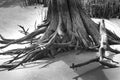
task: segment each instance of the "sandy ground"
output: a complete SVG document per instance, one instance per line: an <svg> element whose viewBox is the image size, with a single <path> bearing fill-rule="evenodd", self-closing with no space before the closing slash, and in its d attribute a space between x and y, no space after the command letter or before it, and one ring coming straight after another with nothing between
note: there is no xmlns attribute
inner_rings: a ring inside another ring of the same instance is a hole
<svg viewBox="0 0 120 80"><path fill-rule="evenodd" d="M39 7L35 9L34 7L30 7L22 8L18 6L15 7L4 8L0 8L0 13L1 11L0 16L0 34L1 34L6 37L9 38L19 38L23 36L22 34L18 32L18 30L22 30L16 25L21 25L25 27L26 29L29 28L30 28L29 31L30 32L34 30L34 28L35 30L34 25L36 21L36 24L40 24L41 22L41 20L43 13L38 10L39 8L40 10L43 8Z"/></svg>
<svg viewBox="0 0 120 80"><path fill-rule="evenodd" d="M96 52L83 52L81 53L78 51L72 51L70 52L58 54L55 59L43 60L37 61L37 62L33 64L29 64L24 68L20 67L20 69L16 69L11 71L1 71L0 74L0 80L75 80L73 79L82 80L117 80L120 78L116 75L117 77L117 78L112 74L116 74L114 72L108 69L102 69L98 63L94 63L84 66L80 68L77 68L77 70L74 70L69 67L72 63L81 63L91 59L95 57L96 56ZM1 34L7 38L19 38L23 36L22 34L17 31L21 29L17 26L19 24L25 26L26 30L28 28L30 28L29 32L32 32L34 29L35 20L37 24L40 24L44 14L43 12L44 12L42 8L40 7L35 8L34 6L30 7L22 8L19 6L13 6L9 5L9 7L7 6L1 7L0 10L0 34ZM0 56L0 64L6 60L8 60L9 59L7 55L6 57ZM13 48L19 47L19 45L15 45L8 47L6 50L10 49ZM48 65L49 66L44 67L47 63L52 63ZM110 73L116 78L111 77ZM119 46L119 45L115 47L113 48L118 48ZM116 73L120 73L119 70L117 70L118 72ZM79 53L81 54L77 55L75 54ZM2 51L6 51L4 50L2 50ZM115 59L116 60L119 58ZM40 10L41 8L41 12Z"/></svg>
<svg viewBox="0 0 120 80"><path fill-rule="evenodd" d="M90 53L89 55L89 53L81 54L76 56L76 53L79 53L74 51L73 52L63 53L60 55L56 56L56 58L54 59L50 59L51 64L45 67L43 67L43 66L47 64L48 62L46 64L46 60L40 61L39 60L36 64L30 65L29 64L26 68L13 70L14 71L8 71L10 72L6 71L0 72L0 76L2 80L73 80L73 78L78 78L78 80L86 80L89 78L86 78L87 76L82 77L83 73L85 73L90 70L98 67L100 65L96 63L90 64L81 68L79 68L76 70L70 69L70 67L69 67L73 62L77 64L77 63L84 62L86 60L88 60L94 57L94 53ZM91 80L97 80L97 77L93 75L90 75L95 78ZM82 59L84 58L84 60ZM43 68L41 68L42 66ZM83 56L84 54L84 57ZM87 79L84 79L85 78Z"/></svg>
<svg viewBox="0 0 120 80"><path fill-rule="evenodd" d="M16 25L21 25L25 27L26 31L29 27L29 31L27 32L31 32L35 30L35 28L37 25L42 23L42 21L44 18L46 9L43 9L42 6L37 6L37 8L34 7L36 6L23 7L17 6L12 7L14 6L10 7L1 7L0 10L0 34L4 36L5 38L12 39L17 39L22 37L25 36L18 31L22 29ZM25 46L17 45L12 45L5 49L2 50L4 51L17 47L23 47Z"/></svg>

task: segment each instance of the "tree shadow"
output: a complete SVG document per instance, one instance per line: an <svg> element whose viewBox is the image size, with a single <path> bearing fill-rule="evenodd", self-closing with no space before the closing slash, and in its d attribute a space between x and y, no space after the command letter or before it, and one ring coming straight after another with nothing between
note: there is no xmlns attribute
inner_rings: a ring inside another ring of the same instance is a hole
<svg viewBox="0 0 120 80"><path fill-rule="evenodd" d="M61 53L59 53L59 54L54 57L56 58L44 58L44 59L31 62L28 62L22 65L17 68L13 69L15 70L22 69L30 68L39 67L39 69L45 68L53 63L61 61L65 62L69 67L74 61L75 63L74 58L75 56L79 56L77 55L76 54L81 51L73 51L75 50L67 52ZM5 69L1 70L0 71L2 71L7 70ZM73 62L72 63L72 61L73 61Z"/></svg>
<svg viewBox="0 0 120 80"><path fill-rule="evenodd" d="M79 80L79 77L81 79L82 77L82 80L108 80L108 78L107 78L102 70L103 68L103 66L99 66L101 67L98 67L85 73L81 75L79 75L73 78L75 80Z"/></svg>
<svg viewBox="0 0 120 80"><path fill-rule="evenodd" d="M85 80L108 80L103 71L102 72L103 67L104 66L102 66L98 63L94 62L96 63L92 63L82 67L78 68L76 68L78 69L73 71L79 75L77 76L76 76L72 79L78 80L82 80L80 79ZM67 64L69 66L71 66L72 63L81 63L90 59L96 56L96 54L95 56L96 52L90 51L82 52L78 55L75 55L81 51L69 51L71 52L64 53L57 55L55 59L53 59L53 63L61 60Z"/></svg>

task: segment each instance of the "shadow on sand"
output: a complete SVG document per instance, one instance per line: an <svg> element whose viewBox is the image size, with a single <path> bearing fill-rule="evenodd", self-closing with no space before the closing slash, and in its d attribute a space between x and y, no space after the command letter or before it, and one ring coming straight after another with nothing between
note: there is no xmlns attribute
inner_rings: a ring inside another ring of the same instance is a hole
<svg viewBox="0 0 120 80"><path fill-rule="evenodd" d="M18 76L20 77L16 78L16 80L20 80L17 78L26 79L24 80L29 80L29 78L34 78L34 75L40 75L35 77L35 78L38 78L34 80L108 80L103 71L102 72L103 67L98 63L92 63L85 66L81 67L76 70L71 69L70 67L72 63L81 63L86 61L96 56L96 52L91 52L89 51L85 52L75 51L69 51L71 52L62 53L58 54L55 58L49 59L39 60L34 62L28 63L27 62L23 68L23 66L16 69L9 72L10 71L5 72L7 71L0 72L1 76L4 74L4 75L8 75L11 79L9 79L9 80L12 80L15 73L20 75ZM7 80L8 80L8 79L8 78L6 79L6 77L1 78L4 80ZM78 53L81 53L78 55L75 54L79 54ZM26 74L26 78L25 76ZM40 77L41 76L43 77Z"/></svg>

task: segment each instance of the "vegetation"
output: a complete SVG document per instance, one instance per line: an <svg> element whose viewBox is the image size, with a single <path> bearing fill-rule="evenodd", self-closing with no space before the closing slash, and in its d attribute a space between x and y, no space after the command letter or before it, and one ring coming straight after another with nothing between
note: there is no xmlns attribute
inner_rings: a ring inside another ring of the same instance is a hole
<svg viewBox="0 0 120 80"><path fill-rule="evenodd" d="M119 14L120 16L120 1L118 0L80 0L82 4L84 11L85 9L87 13L90 17L101 18L107 18L105 19L114 18L120 18ZM47 5L49 1L50 0L23 0L25 5L30 5L41 4L45 4L46 7Z"/></svg>
<svg viewBox="0 0 120 80"><path fill-rule="evenodd" d="M49 1L50 0L22 0L24 5L27 6L39 4L44 4L44 6L48 6L47 5Z"/></svg>
<svg viewBox="0 0 120 80"><path fill-rule="evenodd" d="M91 17L100 18L107 18L105 19L114 18L119 18L120 16L119 17L120 13L119 15L120 11L120 1L118 0L87 0L89 1L85 3L84 8L88 13Z"/></svg>

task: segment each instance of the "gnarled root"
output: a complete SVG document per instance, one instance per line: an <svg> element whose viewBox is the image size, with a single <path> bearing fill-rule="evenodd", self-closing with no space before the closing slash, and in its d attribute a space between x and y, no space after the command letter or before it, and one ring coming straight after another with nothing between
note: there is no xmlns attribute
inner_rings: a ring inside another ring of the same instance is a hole
<svg viewBox="0 0 120 80"><path fill-rule="evenodd" d="M43 27L39 29L34 31L34 32L31 33L27 35L26 36L16 40L12 40L7 44L5 46L1 46L0 49L6 48L7 47L12 44L14 44L21 43L21 42L33 39L34 37L40 34L45 32L46 31L46 27ZM7 38L7 40L8 40L8 39Z"/></svg>

